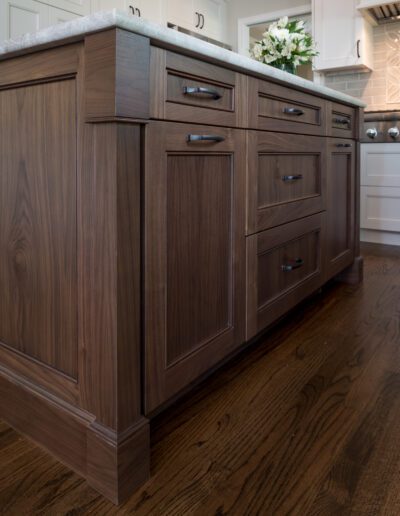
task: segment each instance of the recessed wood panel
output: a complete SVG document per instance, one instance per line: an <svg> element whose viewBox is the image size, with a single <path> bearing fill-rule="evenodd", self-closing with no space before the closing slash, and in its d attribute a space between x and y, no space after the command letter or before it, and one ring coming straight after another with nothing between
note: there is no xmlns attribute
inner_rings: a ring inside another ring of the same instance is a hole
<svg viewBox="0 0 400 516"><path fill-rule="evenodd" d="M77 200L76 155L76 81L71 79L0 91L0 253L2 260L0 271L0 340L2 344L46 364L75 378L77 374L77 305L76 292L77 258L76 239L77 225L76 204Z"/></svg>
<svg viewBox="0 0 400 516"><path fill-rule="evenodd" d="M309 124L318 125L320 124L320 109L315 107L306 105L300 102L296 103L290 100L283 99L272 97L262 94L259 95L259 117L271 118L281 120L287 120L291 123ZM290 114L290 110L296 110L296 114Z"/></svg>
<svg viewBox="0 0 400 516"><path fill-rule="evenodd" d="M169 250L167 264L167 334L166 347L168 364L189 353L205 343L209 342L223 332L230 329L232 325L231 283L233 274L232 249L232 207L233 169L230 156L198 155L172 155L167 158L167 245Z"/></svg>
<svg viewBox="0 0 400 516"><path fill-rule="evenodd" d="M281 133L257 132L249 132L248 147L248 172L247 183L248 195L247 199L248 207L247 234L251 234L325 210L327 164L326 153L326 142L324 138Z"/></svg>
<svg viewBox="0 0 400 516"><path fill-rule="evenodd" d="M329 144L328 190L327 215L327 246L326 250L327 266L327 277L332 277L353 261L354 257L355 223L354 217L355 213L355 153L354 142L349 140L330 139Z"/></svg>
<svg viewBox="0 0 400 516"><path fill-rule="evenodd" d="M258 183L258 209L282 203L304 199L320 195L321 191L320 162L318 154L259 154Z"/></svg>

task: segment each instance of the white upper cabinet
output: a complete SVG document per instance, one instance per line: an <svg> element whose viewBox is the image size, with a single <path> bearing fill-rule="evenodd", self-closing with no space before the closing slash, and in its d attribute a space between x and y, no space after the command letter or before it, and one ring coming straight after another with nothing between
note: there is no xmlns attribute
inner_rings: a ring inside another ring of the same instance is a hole
<svg viewBox="0 0 400 516"><path fill-rule="evenodd" d="M34 32L48 26L49 22L48 13L48 6L37 2L33 0L0 0L0 40L16 38L26 33Z"/></svg>
<svg viewBox="0 0 400 516"><path fill-rule="evenodd" d="M180 26L191 31L196 32L212 39L223 41L226 39L225 21L226 19L226 5L224 0L189 0L185 1L179 0L167 0L167 22Z"/></svg>
<svg viewBox="0 0 400 516"><path fill-rule="evenodd" d="M65 11L77 14L82 16L90 14L91 10L91 0L39 0L45 3Z"/></svg>
<svg viewBox="0 0 400 516"><path fill-rule="evenodd" d="M319 54L314 60L314 68L318 71L341 70L351 69L368 70L373 69L373 58L372 27L357 9L357 0L313 0L314 36Z"/></svg>
<svg viewBox="0 0 400 516"><path fill-rule="evenodd" d="M56 25L60 23L66 22L81 17L80 15L54 7L49 6L49 26Z"/></svg>
<svg viewBox="0 0 400 516"><path fill-rule="evenodd" d="M163 0L92 0L92 12L115 9L116 8L125 11L133 16L137 16L157 23L163 23Z"/></svg>

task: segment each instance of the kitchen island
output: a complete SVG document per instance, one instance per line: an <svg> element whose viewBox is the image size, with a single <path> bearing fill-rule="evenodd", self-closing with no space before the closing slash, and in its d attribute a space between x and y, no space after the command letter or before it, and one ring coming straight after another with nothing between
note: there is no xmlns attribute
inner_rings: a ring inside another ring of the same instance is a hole
<svg viewBox="0 0 400 516"><path fill-rule="evenodd" d="M84 477L95 488L117 504L150 477L150 419L332 278L355 283L362 279L362 260L359 254L359 131L363 105L360 101L177 32L114 11L90 16L0 45L0 321L0 417L45 448Z"/></svg>

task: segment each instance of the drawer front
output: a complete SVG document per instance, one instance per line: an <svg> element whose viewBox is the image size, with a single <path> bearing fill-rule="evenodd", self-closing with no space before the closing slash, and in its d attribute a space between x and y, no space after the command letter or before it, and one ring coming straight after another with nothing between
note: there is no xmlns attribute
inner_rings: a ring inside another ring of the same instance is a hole
<svg viewBox="0 0 400 516"><path fill-rule="evenodd" d="M327 135L326 120L326 101L310 94L299 92L283 86L256 79L249 79L249 117L250 127L258 129L288 132L295 133L317 135Z"/></svg>
<svg viewBox="0 0 400 516"><path fill-rule="evenodd" d="M345 105L336 103L330 103L329 112L330 135L342 138L355 138L357 129L356 125L356 111L355 109Z"/></svg>
<svg viewBox="0 0 400 516"><path fill-rule="evenodd" d="M370 229L384 231L400 232L400 188L394 187L361 187L361 228L366 229Z"/></svg>
<svg viewBox="0 0 400 516"><path fill-rule="evenodd" d="M326 142L324 138L278 133L271 133L255 131L249 134L249 160L247 186L248 198L248 216L247 235L325 210L327 155Z"/></svg>
<svg viewBox="0 0 400 516"><path fill-rule="evenodd" d="M208 63L154 47L151 47L151 93L151 117L157 119L191 122L234 127L246 125L244 119L247 78L233 71Z"/></svg>
<svg viewBox="0 0 400 516"><path fill-rule="evenodd" d="M322 282L321 266L322 260L321 253L323 242L325 219L326 214L322 213L288 224L247 237L247 293L248 297L247 308L247 339L253 337L319 287Z"/></svg>
<svg viewBox="0 0 400 516"><path fill-rule="evenodd" d="M362 143L360 149L361 186L387 186L400 187L400 146L389 143Z"/></svg>

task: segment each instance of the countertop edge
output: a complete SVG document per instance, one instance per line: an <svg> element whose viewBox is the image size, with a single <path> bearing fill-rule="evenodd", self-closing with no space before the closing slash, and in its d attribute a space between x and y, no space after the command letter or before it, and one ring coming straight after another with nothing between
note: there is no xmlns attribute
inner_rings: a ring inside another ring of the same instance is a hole
<svg viewBox="0 0 400 516"><path fill-rule="evenodd" d="M121 28L148 37L154 42L159 42L204 56L216 61L223 65L229 65L240 69L244 73L248 72L317 94L358 107L365 108L366 104L360 100L333 89L318 84L258 62L250 58L182 33L142 19L131 16L121 11L115 9L111 11L98 12L69 22L43 29L35 33L25 35L19 38L6 41L0 45L0 61L15 53L63 40L68 38L72 38L112 28Z"/></svg>

